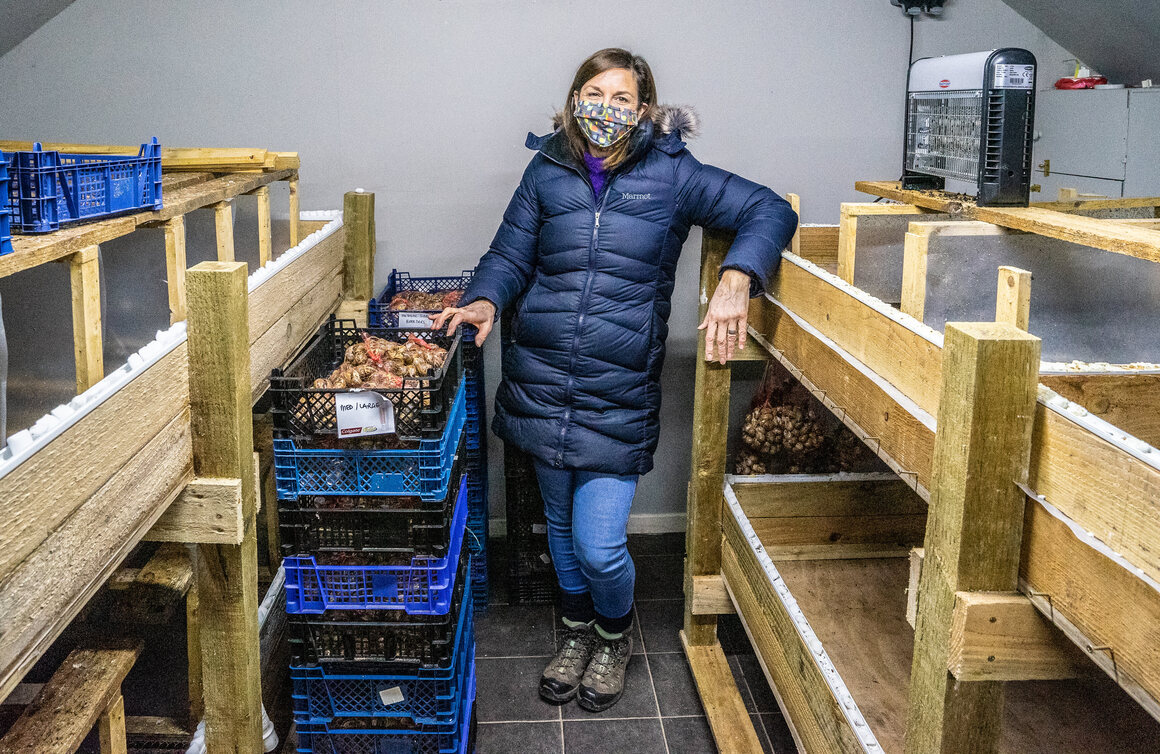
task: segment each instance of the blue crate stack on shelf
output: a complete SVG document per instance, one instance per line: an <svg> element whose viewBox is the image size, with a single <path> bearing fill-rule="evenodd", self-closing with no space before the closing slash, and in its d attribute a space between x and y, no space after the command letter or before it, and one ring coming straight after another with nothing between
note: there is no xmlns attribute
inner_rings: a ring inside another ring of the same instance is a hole
<svg viewBox="0 0 1160 754"><path fill-rule="evenodd" d="M275 430L274 459L286 586L293 711L298 733L298 752L422 752L463 754L474 750L475 651L472 571L467 529L470 474L466 467L467 387L463 372L463 338L404 328L356 327L354 322L332 318L285 369L273 371L270 389ZM429 373L402 377L399 388L377 388L373 391L391 403L394 433L340 438L336 396L349 390L317 382L342 363L345 352L371 336L399 342L417 338L448 350L442 366Z"/></svg>
<svg viewBox="0 0 1160 754"><path fill-rule="evenodd" d="M474 344L474 327L464 329L463 360L467 391L466 470L469 479L467 533L471 556L473 597L475 610L486 610L490 595L488 573L488 524L489 520L487 458L486 397L482 350ZM441 305L452 305L458 301L455 293L465 290L473 273L467 270L458 276L420 277L398 270L392 270L385 287L376 298L368 302L368 324L372 326L430 328L430 315L439 312L441 308L408 308L407 293L443 294ZM432 295L429 301L440 297Z"/></svg>
<svg viewBox="0 0 1160 754"><path fill-rule="evenodd" d="M7 159L3 152L0 152L0 255L8 254L13 251L11 243L11 224L9 204L9 181L7 167Z"/></svg>

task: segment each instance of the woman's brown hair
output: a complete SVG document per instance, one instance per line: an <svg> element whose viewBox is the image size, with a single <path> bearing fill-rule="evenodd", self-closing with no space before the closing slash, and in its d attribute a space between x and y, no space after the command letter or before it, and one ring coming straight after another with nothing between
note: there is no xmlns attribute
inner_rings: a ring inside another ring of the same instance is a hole
<svg viewBox="0 0 1160 754"><path fill-rule="evenodd" d="M563 127L572 154L579 163L583 165L583 156L587 151L587 141L574 117L573 93L578 93L586 82L610 69L623 68L632 72L638 89L638 109L643 105L650 105L640 121L651 120L656 105L656 87L652 72L645 59L621 48L605 48L592 54L579 66L567 94L563 112ZM626 159L631 136L620 140L613 148L613 152L604 159L604 168L610 171Z"/></svg>

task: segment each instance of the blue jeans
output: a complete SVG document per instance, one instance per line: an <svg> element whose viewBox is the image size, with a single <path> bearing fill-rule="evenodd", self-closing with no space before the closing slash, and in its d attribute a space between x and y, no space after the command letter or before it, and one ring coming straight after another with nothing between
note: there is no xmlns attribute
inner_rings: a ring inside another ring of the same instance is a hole
<svg viewBox="0 0 1160 754"><path fill-rule="evenodd" d="M636 570L627 549L627 522L638 479L637 475L620 476L594 472L552 468L537 459L535 465L541 493L545 503L549 547L561 589L568 596L590 593L598 621L602 618L611 623L627 616L632 608Z"/></svg>

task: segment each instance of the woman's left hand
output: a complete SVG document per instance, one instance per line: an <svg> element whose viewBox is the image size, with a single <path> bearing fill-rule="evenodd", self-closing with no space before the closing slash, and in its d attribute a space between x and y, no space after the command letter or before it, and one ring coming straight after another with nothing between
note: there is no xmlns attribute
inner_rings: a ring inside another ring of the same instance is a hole
<svg viewBox="0 0 1160 754"><path fill-rule="evenodd" d="M708 306L707 314L698 329L706 330L705 345L705 360L714 361L714 348L721 364L734 357L735 350L743 350L745 346L750 285L749 274L733 269L726 269L722 275Z"/></svg>

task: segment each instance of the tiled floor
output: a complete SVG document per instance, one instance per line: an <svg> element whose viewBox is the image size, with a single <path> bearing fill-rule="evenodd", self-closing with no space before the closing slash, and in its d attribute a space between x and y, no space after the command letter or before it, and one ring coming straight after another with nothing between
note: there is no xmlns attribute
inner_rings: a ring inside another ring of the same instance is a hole
<svg viewBox="0 0 1160 754"><path fill-rule="evenodd" d="M679 641L683 607L681 588L684 535L630 536L630 547L637 570L637 601L634 625L634 655L630 661L624 695L616 706L598 715L584 711L573 702L560 706L550 705L538 697L538 678L555 649L556 608L551 605L509 605L506 599L502 541L488 545L494 566L491 578L492 600L488 611L476 617L478 754L595 754L710 754L716 750ZM737 617L721 616L718 634L765 751L780 754L794 754L797 750Z"/></svg>

